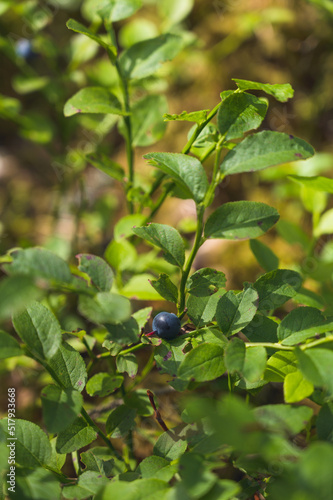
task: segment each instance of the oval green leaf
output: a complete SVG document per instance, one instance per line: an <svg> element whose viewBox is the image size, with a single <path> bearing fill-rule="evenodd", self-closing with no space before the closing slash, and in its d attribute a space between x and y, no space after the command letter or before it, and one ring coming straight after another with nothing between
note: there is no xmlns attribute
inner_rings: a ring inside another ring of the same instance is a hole
<svg viewBox="0 0 333 500"><path fill-rule="evenodd" d="M229 175L245 172L252 172L264 169L271 166L308 158L314 155L314 149L305 141L288 134L272 131L264 131L252 135L246 138L232 149L225 157L221 165L222 174Z"/></svg>
<svg viewBox="0 0 333 500"><path fill-rule="evenodd" d="M198 382L203 382L213 380L221 376L226 371L223 358L223 350L219 345L206 343L198 346L190 351L179 367L178 372L178 377L184 380L194 380Z"/></svg>
<svg viewBox="0 0 333 500"><path fill-rule="evenodd" d="M148 160L150 164L158 168L171 177L185 192L188 198L194 199L195 203L200 203L204 198L208 188L208 180L204 169L200 161L193 157L184 154L176 153L150 153L143 156Z"/></svg>
<svg viewBox="0 0 333 500"><path fill-rule="evenodd" d="M233 240L255 238L260 236L269 230L279 219L279 215L276 209L260 202L246 201L237 201L224 204L211 214L206 223L205 228L205 237L210 238L235 239Z"/></svg>

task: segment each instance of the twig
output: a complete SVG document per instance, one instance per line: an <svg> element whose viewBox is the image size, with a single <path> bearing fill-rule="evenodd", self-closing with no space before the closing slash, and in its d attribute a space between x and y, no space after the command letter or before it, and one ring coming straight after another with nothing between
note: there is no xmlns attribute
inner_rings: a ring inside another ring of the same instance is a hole
<svg viewBox="0 0 333 500"><path fill-rule="evenodd" d="M152 408L153 406L154 412L154 417L157 421L164 431L169 431L168 427L167 426L162 418L160 413L155 404L154 397L153 393L149 390L147 390L147 394L149 398Z"/></svg>

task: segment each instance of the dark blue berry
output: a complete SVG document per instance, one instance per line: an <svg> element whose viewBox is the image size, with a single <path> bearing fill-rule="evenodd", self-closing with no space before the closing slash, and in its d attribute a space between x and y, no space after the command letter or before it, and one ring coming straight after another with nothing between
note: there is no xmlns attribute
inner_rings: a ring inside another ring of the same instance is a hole
<svg viewBox="0 0 333 500"><path fill-rule="evenodd" d="M34 51L33 50L32 45L30 40L23 38L17 41L15 49L16 54L26 60L30 60L31 59L36 55Z"/></svg>
<svg viewBox="0 0 333 500"><path fill-rule="evenodd" d="M161 312L154 318L152 327L154 332L161 338L168 339L172 339L176 337L179 333L181 327L181 323L179 318L175 314L166 312Z"/></svg>

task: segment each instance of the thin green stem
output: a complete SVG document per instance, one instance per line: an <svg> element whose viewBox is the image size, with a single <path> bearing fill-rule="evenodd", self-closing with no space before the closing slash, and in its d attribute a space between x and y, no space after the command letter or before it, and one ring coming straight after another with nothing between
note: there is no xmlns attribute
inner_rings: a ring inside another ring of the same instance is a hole
<svg viewBox="0 0 333 500"><path fill-rule="evenodd" d="M132 352L142 348L142 347L147 346L147 344L141 343L137 344L136 344L126 349L119 352L118 355L124 355Z"/></svg>
<svg viewBox="0 0 333 500"><path fill-rule="evenodd" d="M111 442L104 433L95 423L91 418L83 407L82 407L81 411L81 415L88 425L95 429L97 434L99 435L101 439L105 442L108 447L112 452L118 459L123 460L121 455L119 453L113 446Z"/></svg>
<svg viewBox="0 0 333 500"><path fill-rule="evenodd" d="M200 133L204 128L212 119L216 114L218 110L222 103L223 102L218 103L208 115L205 121L200 124L201 125L198 124L190 139L184 147L182 151L183 154L187 154L190 150L197 137L198 137Z"/></svg>
<svg viewBox="0 0 333 500"><path fill-rule="evenodd" d="M324 337L302 345L287 346L279 343L259 342L258 343L246 342L245 345L247 347L260 347L258 346L264 347L271 348L279 350L292 351L296 348L303 350L303 351L317 346L329 342L333 342L333 335L329 335L331 336Z"/></svg>
<svg viewBox="0 0 333 500"><path fill-rule="evenodd" d="M124 75L118 59L113 60L113 57L108 54L111 62L115 66L119 79L120 87L123 97L124 111L128 114L123 117L126 132L125 136L126 150L128 169L128 181L126 187L127 192L134 186L134 156L132 134L132 127L130 113L131 113L128 84L128 79ZM116 36L112 24L107 22L105 26L115 47L117 48ZM129 213L133 213L134 209L132 201L128 200Z"/></svg>
<svg viewBox="0 0 333 500"><path fill-rule="evenodd" d="M333 335L329 335L329 336L321 338L303 345L301 346L299 346L301 350L306 350L310 348L315 347L322 344L329 342L333 342Z"/></svg>
<svg viewBox="0 0 333 500"><path fill-rule="evenodd" d="M149 222L157 212L161 206L164 202L168 195L175 185L175 183L171 182L164 190L156 202L151 210L150 214L147 216L144 223Z"/></svg>
<svg viewBox="0 0 333 500"><path fill-rule="evenodd" d="M264 347L271 348L279 350L291 351L295 350L293 346L285 346L281 344L277 343L262 342L254 343L249 342L245 342L245 346L248 347Z"/></svg>
<svg viewBox="0 0 333 500"><path fill-rule="evenodd" d="M205 208L204 205L197 205L197 226L195 238L193 246L184 268L182 272L180 287L180 298L178 310L179 314L182 314L185 308L186 290L186 284L193 262L198 251L202 243L202 236L204 224L203 222L204 212Z"/></svg>

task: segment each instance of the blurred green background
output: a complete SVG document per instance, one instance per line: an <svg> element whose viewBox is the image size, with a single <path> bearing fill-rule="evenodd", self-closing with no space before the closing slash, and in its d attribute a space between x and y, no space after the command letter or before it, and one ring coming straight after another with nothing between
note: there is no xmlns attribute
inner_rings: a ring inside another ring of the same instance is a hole
<svg viewBox="0 0 333 500"><path fill-rule="evenodd" d="M66 29L66 21L71 17L97 30L99 22L94 13L94 1L58 0L0 1L1 58L0 105L0 232L0 250L2 254L14 246L42 245L73 261L77 251L101 255L112 238L114 223L127 212L121 185L90 165L85 155L98 149L121 164L126 165L124 144L115 124L114 115L88 115L65 118L63 112L64 102L79 89L88 85L103 85L117 92L115 74L104 53L96 43ZM219 100L220 91L235 87L231 77L273 83L291 83L295 91L294 98L286 103L271 102L263 128L291 133L310 142L319 153L315 158L299 165L286 165L255 174L233 176L218 188L216 204L239 199L263 201L277 207L283 222L263 238L280 258L280 267L318 267L312 250L307 254L300 243L305 238L312 238L312 220L316 211L332 208L332 201L322 193L316 199L286 178L288 174L332 176L333 94L333 3L328 0L195 0L161 1L145 0L141 9L132 17L116 24L116 34L121 47L125 48L142 39L152 37L169 30L183 33L185 49L172 61L164 65L157 74L132 90L136 97L147 89L166 96L170 113L212 108ZM213 241L204 245L197 258L196 267L208 265L226 272L230 287L240 287L244 280L252 280L262 271L249 249L248 242ZM154 145L136 148L137 183L144 188L150 181L151 170L141 156L153 150L179 152L185 143L190 124L183 122L168 122L165 136ZM195 213L191 201L172 198L167 201L155 220L173 225L183 232L183 236L191 240ZM329 280L332 274L330 235L325 234L314 246L319 257L324 253L329 266ZM22 39L31 42L31 54L27 59L17 54ZM317 289L316 276L309 274L310 288Z"/></svg>

